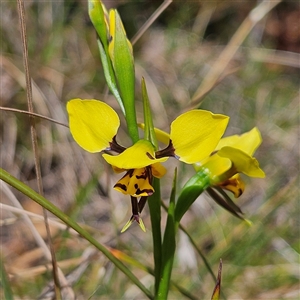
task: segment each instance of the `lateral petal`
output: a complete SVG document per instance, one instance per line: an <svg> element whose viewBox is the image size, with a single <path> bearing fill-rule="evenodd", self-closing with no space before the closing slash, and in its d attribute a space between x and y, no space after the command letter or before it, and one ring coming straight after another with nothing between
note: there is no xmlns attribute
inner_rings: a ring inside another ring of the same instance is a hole
<svg viewBox="0 0 300 300"><path fill-rule="evenodd" d="M110 147L110 143L117 132L120 125L120 121L116 112L107 104L98 100L92 99L80 100L82 99L72 99L67 104L67 109L69 116L70 131L74 139L82 148L91 153L99 152Z"/></svg>
<svg viewBox="0 0 300 300"><path fill-rule="evenodd" d="M216 150L220 150L222 147L229 146L239 149L248 154L252 156L260 144L261 144L262 140L260 132L257 127L254 127L253 129L241 135L234 135L226 137L221 139L217 146Z"/></svg>
<svg viewBox="0 0 300 300"><path fill-rule="evenodd" d="M265 178L265 174L263 170L261 169L260 169L258 161L253 157L252 157L246 153L239 149L227 146L225 147L224 147L218 151L217 155L230 159L237 173L243 173L251 177Z"/></svg>
<svg viewBox="0 0 300 300"><path fill-rule="evenodd" d="M202 110L191 110L181 115L172 122L171 127L170 140L171 138L175 150L175 154L180 158L178 159L186 163L191 164L198 162L209 156L215 149L227 126L229 119L227 116L219 114L214 114L208 111Z"/></svg>

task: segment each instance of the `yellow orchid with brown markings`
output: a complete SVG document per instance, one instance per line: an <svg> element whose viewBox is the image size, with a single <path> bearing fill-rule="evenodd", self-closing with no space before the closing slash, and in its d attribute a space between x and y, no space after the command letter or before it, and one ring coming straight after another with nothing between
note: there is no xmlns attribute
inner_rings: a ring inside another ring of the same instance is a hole
<svg viewBox="0 0 300 300"><path fill-rule="evenodd" d="M71 134L77 143L85 150L92 153L103 152L102 156L113 168L117 172L126 172L124 176L115 184L114 188L118 191L131 196L133 209L133 218L139 222L139 215L144 205L145 200L143 197L148 197L154 193L152 182L153 176L159 178L165 175L166 169L160 164L165 161L170 157L174 157L188 164L193 164L204 159L209 156L216 147L226 128L230 117L219 114L214 114L208 111L202 110L192 110L182 114L173 121L170 126L169 143L167 147L161 150L156 151L150 140L140 139L130 147L126 148L120 145L117 141L116 137L120 124L120 120L116 112L108 105L101 101L93 99L72 99L67 104L67 109L69 116L69 122ZM141 205L137 201L137 197L143 198Z"/></svg>
<svg viewBox="0 0 300 300"><path fill-rule="evenodd" d="M205 189L213 199L220 205L228 210L236 216L243 219L241 216L242 212L238 206L233 202L227 194L223 191L224 189L233 193L236 198L242 195L245 189L245 185L240 175L242 173L251 177L264 178L266 173L259 167L259 163L253 155L262 141L261 135L259 129L255 127L251 130L241 135L235 135L222 138L210 155L206 156L203 160L193 163L194 167L197 172L203 172L209 176L209 187ZM155 128L155 133L158 140L164 144L168 144L170 140L170 135L165 132ZM139 124L139 127L144 128L144 124Z"/></svg>
<svg viewBox="0 0 300 300"><path fill-rule="evenodd" d="M215 185L230 191L233 193L235 197L239 197L244 192L244 184L239 174L242 173L248 176L261 178L265 177L265 174L259 166L258 160L252 156L262 141L261 135L257 127L241 135L235 135L227 137L221 139L212 155L204 160L195 164L194 166L197 171L201 168L207 168L211 175L211 181L212 185Z"/></svg>

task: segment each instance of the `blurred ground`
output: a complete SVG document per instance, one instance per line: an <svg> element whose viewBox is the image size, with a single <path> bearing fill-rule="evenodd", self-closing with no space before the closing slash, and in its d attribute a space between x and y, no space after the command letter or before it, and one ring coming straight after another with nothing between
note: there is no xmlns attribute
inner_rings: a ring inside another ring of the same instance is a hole
<svg viewBox="0 0 300 300"><path fill-rule="evenodd" d="M226 134L240 134L256 126L262 131L263 143L256 155L267 175L263 180L245 178L247 185L245 193L237 201L254 226L248 227L220 208L206 195L198 199L184 219L184 223L216 272L219 258L223 259L223 289L227 299L299 299L299 293L299 129L300 5L293 1L283 1L252 30L226 69L228 75L204 97L201 108L229 115L231 120ZM253 1L188 2L184 4L174 1L134 47L137 83L143 75L146 80L157 127L167 130L170 122L190 105L190 100L210 69L254 5ZM120 112L116 102L111 95L107 95L94 32L88 18L86 2L68 1L43 2L25 1L30 65L34 88L34 103L36 112L53 118L67 124L65 103L74 97L103 99ZM99 241L123 251L145 263L152 264L150 230L145 234L135 225L122 235L120 230L130 216L130 200L111 189L118 178L103 161L100 155L92 155L79 148L72 139L67 128L42 120L37 120L40 156L45 196L92 232ZM73 287L79 299L86 299L95 292L94 299L141 299L141 294L99 254L87 254L90 248L87 242L53 225L52 230L57 259L63 264L64 273L73 275ZM45 260L43 252L37 245L25 221L7 209L1 208L1 245L4 262L10 276L15 295L21 299L35 299L51 279L51 273L44 268ZM27 110L21 43L16 3L8 1L1 4L1 58L0 62L1 106ZM28 117L22 114L1 111L0 127L1 167L36 190L34 160L31 145ZM185 235L181 233L173 277L200 299L209 299L214 284L200 257L196 255ZM129 37L133 36L161 3L150 1L115 1L122 17ZM169 160L167 164L168 174L163 180L162 197L168 200L174 166L179 166L179 182L182 186L193 173L193 169ZM13 189L15 200L2 188L0 202L14 206L18 200L26 210L41 214L41 208ZM76 277L72 271L84 264L83 252L91 263ZM136 86L138 118L142 122L141 92ZM149 287L153 283L150 276L138 271L139 278ZM34 220L41 235L45 238L44 223ZM120 134L124 145L129 143L124 125ZM144 210L143 217L146 227L150 228L148 209ZM170 299L182 299L178 292L170 294Z"/></svg>

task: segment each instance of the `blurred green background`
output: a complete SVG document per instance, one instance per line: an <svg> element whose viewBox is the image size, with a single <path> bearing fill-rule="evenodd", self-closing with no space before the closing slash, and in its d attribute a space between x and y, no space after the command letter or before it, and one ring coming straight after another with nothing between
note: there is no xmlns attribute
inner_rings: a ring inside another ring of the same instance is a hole
<svg viewBox="0 0 300 300"><path fill-rule="evenodd" d="M236 201L254 225L249 227L219 207L206 195L200 196L184 218L183 223L217 274L219 259L223 259L222 289L227 299L300 299L299 238L299 128L300 4L295 1L283 1L253 28L225 70L226 76L202 99L201 108L228 115L231 119L226 134L240 134L257 126L262 134L263 142L256 155L266 175L265 179L246 179L246 192ZM188 108L192 97L245 18L258 1L174 1L159 17L134 46L136 69L136 96L138 120L143 121L140 85L141 76L145 77L153 110L155 126L166 130L173 119ZM152 265L152 256L149 212L147 208L143 211L143 219L148 230L145 234L135 225L126 232L120 235L121 229L130 216L130 198L113 191L112 186L120 176L114 174L98 154L90 154L81 149L72 139L68 129L37 118L38 140L45 196L92 232L99 241L122 251L148 265ZM68 124L65 103L72 98L92 98L104 100L121 113L115 100L107 91L98 51L95 32L89 20L86 1L25 1L30 70L33 82L34 111ZM85 241L53 225L52 229L55 252L65 274L69 274L70 281L78 299L145 299L139 290ZM1 236L2 254L15 296L20 299L36 299L52 279L51 272L44 268L45 260L30 231L22 219L6 209L2 209L1 224ZM1 106L27 110L21 40L16 2L4 1L1 5L1 73ZM19 113L0 111L1 167L36 190L36 183L28 117ZM196 253L185 234L180 232L173 278L199 299L209 299L215 284L201 259ZM108 8L117 7L130 39L159 6L161 1L125 1L104 1ZM173 159L167 163L168 173L162 181L162 197L166 202L170 194L174 166L179 166L179 187L194 173L192 167L179 164ZM14 191L17 198L27 210L41 214L41 209L30 200ZM154 287L152 276L133 268L134 272L148 288ZM125 145L129 144L123 120L119 140ZM2 192L1 203L12 205L11 198ZM184 299L181 294L172 289L169 299ZM44 225L35 219L35 223L41 235L45 237Z"/></svg>

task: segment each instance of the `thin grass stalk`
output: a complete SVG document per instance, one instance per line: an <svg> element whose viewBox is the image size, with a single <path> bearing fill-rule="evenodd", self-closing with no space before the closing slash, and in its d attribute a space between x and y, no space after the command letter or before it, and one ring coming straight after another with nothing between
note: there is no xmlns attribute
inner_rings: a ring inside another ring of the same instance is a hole
<svg viewBox="0 0 300 300"><path fill-rule="evenodd" d="M273 0L275 1L264 0L253 9L252 10L237 30L218 58L215 62L197 90L194 94L191 101L190 108L200 106L202 99L215 85L224 71L228 64L236 53L243 42L256 24L271 10L283 0Z"/></svg>
<svg viewBox="0 0 300 300"><path fill-rule="evenodd" d="M18 12L20 24L21 32L21 36L23 48L23 60L25 73L26 85L26 92L28 108L29 112L33 112L32 87L31 83L31 79L28 60L28 55L27 36L26 32L25 11L24 3L22 0L18 0ZM54 250L51 239L51 234L49 225L48 220L47 212L44 208L43 211L48 243L50 250L51 256L51 260L53 267L53 277L55 285L55 294L57 299L60 300L61 298L60 282L58 272L58 268ZM30 123L31 138L34 156L35 168L37 178L37 182L38 190L41 195L43 194L43 189L41 171L40 163L39 158L37 140L37 136L34 117L30 116L29 115Z"/></svg>
<svg viewBox="0 0 300 300"><path fill-rule="evenodd" d="M132 45L134 45L147 30L155 21L161 14L173 1L174 0L165 0L157 9L151 16L138 31L133 37L131 40Z"/></svg>
<svg viewBox="0 0 300 300"><path fill-rule="evenodd" d="M51 122L65 127L68 128L69 128L69 126L63 123L51 118L35 113L23 110L12 108L4 107L0 106L0 110L12 112L15 112L29 115L31 116L40 118Z"/></svg>
<svg viewBox="0 0 300 300"><path fill-rule="evenodd" d="M79 233L82 237L88 241L93 245L100 251L118 268L150 299L154 298L152 294L137 278L132 272L103 245L96 240L85 230L69 217L60 210L53 204L22 182L20 181L4 170L0 168L0 179L7 183L43 207L48 211L52 213L70 227Z"/></svg>
<svg viewBox="0 0 300 300"><path fill-rule="evenodd" d="M35 220L35 222L44 222L44 216L34 213L31 212L24 209L17 208L10 205L5 205L7 204L0 203L0 211L4 211L2 210L8 211L16 215L16 221L18 217L24 217L25 215ZM72 230L69 230L68 226L67 226L61 222L58 221L51 218L48 218L49 224L50 224L54 227L58 228L62 230L67 230L68 232L69 233L77 236L78 233ZM4 224L5 220L3 220L0 224L0 226Z"/></svg>

